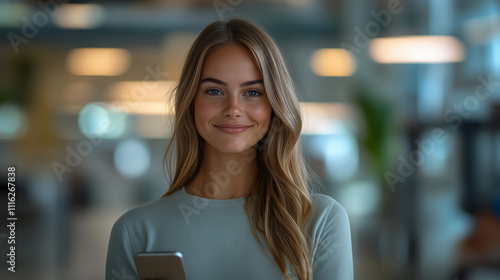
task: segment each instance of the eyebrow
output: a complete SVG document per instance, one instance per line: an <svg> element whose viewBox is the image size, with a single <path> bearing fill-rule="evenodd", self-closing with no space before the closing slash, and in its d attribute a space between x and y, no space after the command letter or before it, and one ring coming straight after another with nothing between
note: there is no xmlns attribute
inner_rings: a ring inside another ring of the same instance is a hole
<svg viewBox="0 0 500 280"><path fill-rule="evenodd" d="M220 85L227 86L229 85L225 82L214 78L208 77L201 80L200 84L204 82L212 82ZM263 81L260 79L256 79L258 80L253 80L241 83L240 86L241 87L257 84L263 84Z"/></svg>

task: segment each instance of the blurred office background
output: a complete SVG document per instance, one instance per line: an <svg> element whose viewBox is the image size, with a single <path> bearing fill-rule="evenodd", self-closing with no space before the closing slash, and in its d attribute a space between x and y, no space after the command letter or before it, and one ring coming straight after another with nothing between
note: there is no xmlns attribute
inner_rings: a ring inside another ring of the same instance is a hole
<svg viewBox="0 0 500 280"><path fill-rule="evenodd" d="M308 160L325 185L320 191L332 196L346 208L351 222L355 275L356 280L395 279L500 279L500 2L492 0L338 0L252 0L44 1L0 1L0 105L1 221L6 224L8 166L16 167L16 273L7 272L8 228L0 225L0 279L103 279L108 238L114 221L128 209L158 199L168 188L162 166L162 157L169 140L171 111L166 102L166 95L177 79L189 46L202 29L212 21L240 17L253 21L269 31L282 50L301 98L305 119L302 142ZM117 271L116 279L125 279Z"/></svg>

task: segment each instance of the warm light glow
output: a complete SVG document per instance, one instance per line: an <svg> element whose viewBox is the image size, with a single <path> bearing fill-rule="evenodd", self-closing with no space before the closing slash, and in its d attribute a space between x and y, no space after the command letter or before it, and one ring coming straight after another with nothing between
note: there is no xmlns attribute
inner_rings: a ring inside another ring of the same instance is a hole
<svg viewBox="0 0 500 280"><path fill-rule="evenodd" d="M126 81L118 82L112 85L108 93L110 99L112 100L135 101L133 102L144 101L163 101L168 99L167 97L175 85L177 81L169 80L167 81Z"/></svg>
<svg viewBox="0 0 500 280"><path fill-rule="evenodd" d="M301 134L318 134L320 135L345 133L347 124L353 119L353 113L351 108L347 105L339 103L317 103L301 102L301 110L304 117Z"/></svg>
<svg viewBox="0 0 500 280"><path fill-rule="evenodd" d="M91 83L87 82L73 82L75 83L70 83L64 87L62 95L60 99L62 104L67 105L80 105L88 103L93 100L93 91L95 91L95 85Z"/></svg>
<svg viewBox="0 0 500 280"><path fill-rule="evenodd" d="M173 112L170 106L167 106L167 103L163 101L157 101L135 102L128 102L124 101L122 102L115 103L116 106L125 113L131 114L150 115L173 115Z"/></svg>
<svg viewBox="0 0 500 280"><path fill-rule="evenodd" d="M313 55L311 61L311 65L312 69L317 75L322 76L349 76L353 74L356 66L355 61L350 53L344 49L318 49Z"/></svg>
<svg viewBox="0 0 500 280"><path fill-rule="evenodd" d="M86 29L95 28L99 26L102 22L105 16L105 10L101 6L94 4L67 4L61 6L58 12L55 17L55 24L62 28L75 29Z"/></svg>
<svg viewBox="0 0 500 280"><path fill-rule="evenodd" d="M135 115L134 122L134 129L138 136L142 138L155 139L162 139L171 138L173 126L169 124L171 124L173 116L151 115Z"/></svg>
<svg viewBox="0 0 500 280"><path fill-rule="evenodd" d="M123 74L128 69L130 62L130 55L128 51L124 49L112 48L83 48L79 49L75 49L70 52L67 59L67 65L70 72L76 75L97 76L115 76Z"/></svg>
<svg viewBox="0 0 500 280"><path fill-rule="evenodd" d="M176 81L171 80L167 81L125 81L115 83L110 89L108 93L108 99L115 103L127 113L131 114L154 115L173 114L171 106L169 106L169 94L176 84Z"/></svg>
<svg viewBox="0 0 500 280"><path fill-rule="evenodd" d="M168 73L168 79L179 79L180 73L179 69L182 69L190 48L196 39L198 35L197 33L189 32L169 32L165 38L162 46L161 53L162 59L161 68L163 72Z"/></svg>
<svg viewBox="0 0 500 280"><path fill-rule="evenodd" d="M381 38L373 39L370 44L369 48L370 54L375 61L379 63L438 63L459 62L464 60L464 49L462 43L454 37L448 36L405 36L403 37Z"/></svg>

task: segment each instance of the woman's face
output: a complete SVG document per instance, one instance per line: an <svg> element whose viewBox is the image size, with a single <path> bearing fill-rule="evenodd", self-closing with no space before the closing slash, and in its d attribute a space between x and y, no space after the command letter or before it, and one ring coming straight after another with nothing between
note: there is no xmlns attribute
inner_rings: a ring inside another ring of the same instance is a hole
<svg viewBox="0 0 500 280"><path fill-rule="evenodd" d="M221 47L206 57L202 68L201 77L194 101L194 112L197 131L205 141L206 149L213 149L225 153L241 153L254 146L258 141L264 137L269 127L272 110L264 86L262 78L250 52L245 48L236 44L228 44Z"/></svg>

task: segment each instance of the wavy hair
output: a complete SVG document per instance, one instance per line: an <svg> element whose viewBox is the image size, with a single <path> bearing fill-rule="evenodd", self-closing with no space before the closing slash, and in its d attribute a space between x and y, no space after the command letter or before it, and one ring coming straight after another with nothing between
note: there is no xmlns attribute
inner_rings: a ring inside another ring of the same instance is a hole
<svg viewBox="0 0 500 280"><path fill-rule="evenodd" d="M284 278L291 279L288 269L288 263L294 270L297 278L301 280L310 279L312 273L311 265L310 238L305 232L305 225L312 207L309 187L310 171L302 155L299 138L302 125L301 111L293 83L279 49L270 36L258 26L241 19L232 19L227 22L215 22L206 27L197 38L190 49L177 86L172 93L175 114L172 138L165 153L164 162L169 174L170 188L163 196L170 195L188 183L195 177L202 163L204 154L204 140L197 132L194 119L194 99L201 73L203 62L208 55L223 45L234 43L245 47L252 55L262 75L264 84L272 109L272 116L268 133L258 142L255 156L258 163L258 173L257 184L245 201L245 209L250 221L253 234L266 254L268 254L259 235L266 240L270 251ZM172 169L172 161L176 163ZM170 158L170 153L176 154Z"/></svg>

